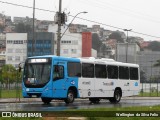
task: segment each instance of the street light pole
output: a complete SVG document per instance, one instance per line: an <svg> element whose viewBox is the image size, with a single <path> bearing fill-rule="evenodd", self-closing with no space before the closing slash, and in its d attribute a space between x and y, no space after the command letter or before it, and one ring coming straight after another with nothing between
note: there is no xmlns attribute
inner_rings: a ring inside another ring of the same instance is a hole
<svg viewBox="0 0 160 120"><path fill-rule="evenodd" d="M84 14L88 12L83 11L85 12L80 12L74 16L74 17L66 29L61 36L61 1L62 0L60 0L59 7L59 13L60 15L58 15L58 29L57 42L57 56L60 56L60 45L61 39L70 26L74 20L79 14L84 13Z"/></svg>
<svg viewBox="0 0 160 120"><path fill-rule="evenodd" d="M133 29L124 29L125 32L126 30L127 34L126 45L126 64L128 61L128 31L131 31Z"/></svg>
<svg viewBox="0 0 160 120"><path fill-rule="evenodd" d="M67 31L74 20L79 14L84 13L84 14L89 12L84 11L82 12L80 12L75 15L72 20L69 24L65 31L64 32L61 36L61 38L62 38L66 31Z"/></svg>

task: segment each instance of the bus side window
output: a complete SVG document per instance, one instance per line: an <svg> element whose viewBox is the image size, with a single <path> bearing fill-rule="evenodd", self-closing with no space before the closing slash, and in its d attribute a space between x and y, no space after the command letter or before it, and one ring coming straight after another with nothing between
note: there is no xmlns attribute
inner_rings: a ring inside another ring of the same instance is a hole
<svg viewBox="0 0 160 120"><path fill-rule="evenodd" d="M68 68L67 69L69 78L70 77L81 77L81 63L77 62L68 62Z"/></svg>
<svg viewBox="0 0 160 120"><path fill-rule="evenodd" d="M118 79L118 67L116 66L109 65L107 66L108 78L113 79Z"/></svg>
<svg viewBox="0 0 160 120"><path fill-rule="evenodd" d="M139 79L138 72L138 68L130 67L130 80L138 80Z"/></svg>
<svg viewBox="0 0 160 120"><path fill-rule="evenodd" d="M62 66L55 65L54 67L53 76L53 80L56 80L64 78L64 67Z"/></svg>
<svg viewBox="0 0 160 120"><path fill-rule="evenodd" d="M95 77L98 78L107 78L107 76L106 65L96 64L95 65Z"/></svg>

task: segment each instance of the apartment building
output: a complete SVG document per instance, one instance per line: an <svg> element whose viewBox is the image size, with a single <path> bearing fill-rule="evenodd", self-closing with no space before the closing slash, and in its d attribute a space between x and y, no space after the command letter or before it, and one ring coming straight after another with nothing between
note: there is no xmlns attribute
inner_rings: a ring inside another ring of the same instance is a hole
<svg viewBox="0 0 160 120"><path fill-rule="evenodd" d="M27 56L27 33L7 33L6 36L6 64L11 64L15 67L17 68L19 64L19 63L24 62Z"/></svg>

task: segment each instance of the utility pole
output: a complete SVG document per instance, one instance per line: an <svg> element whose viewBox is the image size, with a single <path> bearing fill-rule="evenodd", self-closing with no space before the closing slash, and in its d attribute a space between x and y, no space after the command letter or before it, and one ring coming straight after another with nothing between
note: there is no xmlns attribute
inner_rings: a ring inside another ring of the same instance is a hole
<svg viewBox="0 0 160 120"><path fill-rule="evenodd" d="M59 0L59 6L58 19L58 27L57 40L57 56L60 56L60 49L61 35L61 20L62 22L61 17L62 13L61 15L62 4L62 0Z"/></svg>
<svg viewBox="0 0 160 120"><path fill-rule="evenodd" d="M61 39L65 33L66 32L73 21L79 14L84 13L88 13L84 11L85 12L80 12L76 14L73 18L71 22L66 29L62 35L61 34L61 26L66 23L64 22L67 22L67 17L64 11L62 14L62 0L59 0L59 10L56 14L55 19L55 23L58 24L57 39L57 52L56 50L57 56L60 56L61 44L60 46L61 40Z"/></svg>
<svg viewBox="0 0 160 120"><path fill-rule="evenodd" d="M32 28L33 26L32 31L32 36L33 34L32 39L32 56L36 55L34 54L35 52L35 37L34 33L35 33L34 27L35 17L35 0L33 0L33 24Z"/></svg>

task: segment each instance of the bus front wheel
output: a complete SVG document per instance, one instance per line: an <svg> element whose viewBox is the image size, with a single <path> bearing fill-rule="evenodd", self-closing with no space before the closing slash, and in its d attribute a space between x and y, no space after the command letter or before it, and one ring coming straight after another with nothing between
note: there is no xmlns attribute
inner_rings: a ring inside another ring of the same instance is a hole
<svg viewBox="0 0 160 120"><path fill-rule="evenodd" d="M51 101L51 99L49 98L41 98L43 103L45 104L49 104Z"/></svg>
<svg viewBox="0 0 160 120"><path fill-rule="evenodd" d="M74 102L75 94L74 96L74 91L70 90L69 90L67 94L67 98L64 100L66 104L73 103Z"/></svg>
<svg viewBox="0 0 160 120"><path fill-rule="evenodd" d="M122 97L121 92L118 88L116 91L115 89L114 96L115 97L109 98L109 101L112 103L118 103L121 99L121 95Z"/></svg>

